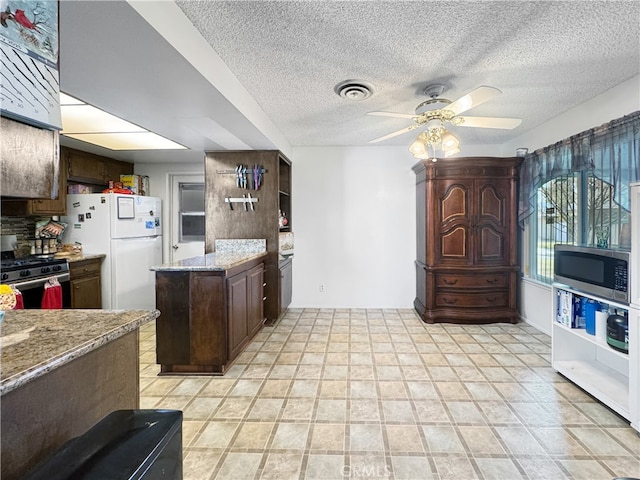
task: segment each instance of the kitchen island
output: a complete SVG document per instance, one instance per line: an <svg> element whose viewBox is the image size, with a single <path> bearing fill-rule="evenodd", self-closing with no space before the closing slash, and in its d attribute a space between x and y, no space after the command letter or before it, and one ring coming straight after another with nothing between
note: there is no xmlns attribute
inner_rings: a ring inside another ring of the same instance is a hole
<svg viewBox="0 0 640 480"><path fill-rule="evenodd" d="M176 374L223 375L231 363L260 329L264 322L264 260L267 251L240 252L211 253L169 264L152 267L156 272L156 308L162 312L156 324L157 361L161 366L161 374Z"/></svg>
<svg viewBox="0 0 640 480"><path fill-rule="evenodd" d="M82 434L112 411L122 409L137 409L139 405L139 355L138 330L141 325L157 318L160 312L153 310L113 311L89 310L19 310L4 312L4 319L0 324L1 367L0 385L1 431L1 479L6 480L20 478L38 462L50 455L68 440Z"/></svg>

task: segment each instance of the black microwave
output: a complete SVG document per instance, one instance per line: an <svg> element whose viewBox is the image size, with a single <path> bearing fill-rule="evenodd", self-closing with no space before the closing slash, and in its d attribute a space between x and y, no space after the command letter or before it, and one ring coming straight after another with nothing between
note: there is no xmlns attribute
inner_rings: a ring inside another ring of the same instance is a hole
<svg viewBox="0 0 640 480"><path fill-rule="evenodd" d="M586 293L623 304L628 304L630 295L629 288L629 280L630 252L621 250L613 250L591 247L557 244L554 248L554 281L563 283Z"/></svg>

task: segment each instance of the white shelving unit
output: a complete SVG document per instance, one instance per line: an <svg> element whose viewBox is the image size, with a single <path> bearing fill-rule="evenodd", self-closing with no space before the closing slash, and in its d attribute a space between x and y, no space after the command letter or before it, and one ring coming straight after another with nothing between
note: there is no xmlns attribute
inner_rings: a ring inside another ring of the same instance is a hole
<svg viewBox="0 0 640 480"><path fill-rule="evenodd" d="M629 353L630 375L630 398L631 426L640 432L640 183L630 183L631 234L630 279L631 293L629 319L629 342L635 346Z"/></svg>
<svg viewBox="0 0 640 480"><path fill-rule="evenodd" d="M638 349L640 345L638 327L640 313L631 307L585 293L562 284L553 283L553 291L552 362L553 368L629 421L634 429L640 431L640 415L638 411L638 378L639 374ZM604 341L580 328L570 328L556 321L556 303L558 298L557 291L565 291L577 296L584 297L608 304L612 308L628 311L629 325L629 355L613 349Z"/></svg>

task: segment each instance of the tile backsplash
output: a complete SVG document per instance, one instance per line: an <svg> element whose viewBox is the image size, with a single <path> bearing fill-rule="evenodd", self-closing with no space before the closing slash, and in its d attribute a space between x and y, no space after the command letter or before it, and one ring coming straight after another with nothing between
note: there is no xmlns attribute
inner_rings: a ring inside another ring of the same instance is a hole
<svg viewBox="0 0 640 480"><path fill-rule="evenodd" d="M16 235L17 238L18 250L16 254L19 258L30 254L30 248L29 239L33 239L35 234L35 228L36 222L43 220L48 220L52 217L27 216L21 217L23 216L0 216L0 233L3 235Z"/></svg>

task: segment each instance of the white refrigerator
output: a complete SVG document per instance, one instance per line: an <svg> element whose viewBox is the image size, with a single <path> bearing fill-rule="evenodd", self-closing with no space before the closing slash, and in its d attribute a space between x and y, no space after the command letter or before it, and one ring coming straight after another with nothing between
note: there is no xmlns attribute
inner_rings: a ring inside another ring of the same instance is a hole
<svg viewBox="0 0 640 480"><path fill-rule="evenodd" d="M67 199L67 215L60 218L68 224L62 239L64 243L81 243L84 254L106 254L101 269L102 309L155 309L155 272L150 271L150 266L162 264L162 249L161 200L155 197L114 194L68 194Z"/></svg>

